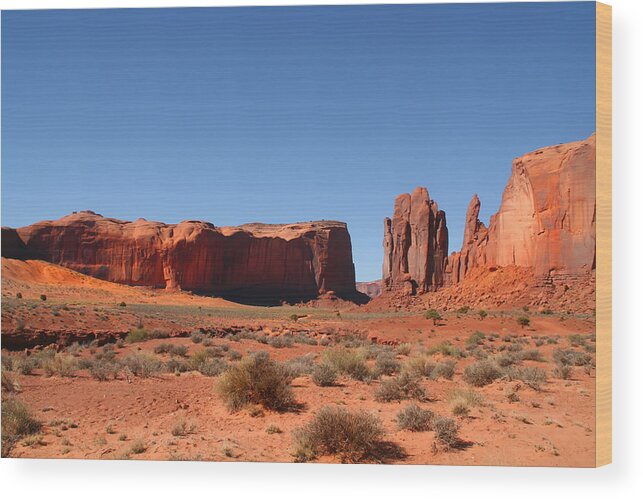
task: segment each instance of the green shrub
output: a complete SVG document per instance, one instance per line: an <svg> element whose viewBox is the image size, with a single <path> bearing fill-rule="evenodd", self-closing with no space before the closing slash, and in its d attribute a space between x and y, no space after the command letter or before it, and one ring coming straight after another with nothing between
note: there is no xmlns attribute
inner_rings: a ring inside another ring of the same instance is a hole
<svg viewBox="0 0 643 499"><path fill-rule="evenodd" d="M148 340L148 333L146 329L142 328L138 328L133 330L128 334L126 338L126 342L130 343L143 342Z"/></svg>
<svg viewBox="0 0 643 499"><path fill-rule="evenodd" d="M425 312L425 318L429 320L432 320L434 325L437 325L438 323L442 318L441 314L436 310L434 309L430 309Z"/></svg>
<svg viewBox="0 0 643 499"><path fill-rule="evenodd" d="M432 411L423 409L415 404L410 404L397 413L397 425L400 430L409 430L415 432L426 431L431 428L431 423L434 417L434 413Z"/></svg>
<svg viewBox="0 0 643 499"><path fill-rule="evenodd" d="M529 317L525 316L521 316L517 318L517 323L523 328L530 325L530 321Z"/></svg>
<svg viewBox="0 0 643 499"><path fill-rule="evenodd" d="M478 314L481 320L484 320L488 315L488 313L484 310L480 310L479 309Z"/></svg>
<svg viewBox="0 0 643 499"><path fill-rule="evenodd" d="M467 345L472 346L474 346L481 345L484 341L486 337L484 333L477 331L473 333L472 333L467 340Z"/></svg>
<svg viewBox="0 0 643 499"><path fill-rule="evenodd" d="M337 379L338 373L336 368L331 364L326 362L322 362L314 368L311 377L312 381L318 386L322 387L326 387L334 385Z"/></svg>
<svg viewBox="0 0 643 499"><path fill-rule="evenodd" d="M384 435L384 429L378 417L366 412L350 412L343 408L326 406L322 408L307 425L292 432L295 446L295 460L300 461L308 461L320 455L330 455L339 457L342 462L359 462L368 458L380 442Z"/></svg>
<svg viewBox="0 0 643 499"><path fill-rule="evenodd" d="M40 431L42 424L32 417L29 408L19 400L14 397L3 397L1 404L1 427L2 457L7 457L18 440L25 436L34 434Z"/></svg>
<svg viewBox="0 0 643 499"><path fill-rule="evenodd" d="M406 399L411 399L424 400L427 398L424 390L420 384L420 378L412 376L407 372L403 372L399 376L382 381L375 393L375 398L377 401L384 402L398 401Z"/></svg>
<svg viewBox="0 0 643 499"><path fill-rule="evenodd" d="M23 297L21 292L17 292L16 294L16 298L18 299L22 299Z"/></svg>
<svg viewBox="0 0 643 499"><path fill-rule="evenodd" d="M47 296L45 294L41 294L40 296L40 300L42 301L46 301L47 300Z"/></svg>
<svg viewBox="0 0 643 499"><path fill-rule="evenodd" d="M473 363L466 367L463 374L463 379L468 383L474 386L480 387L491 383L502 375L502 372L496 364L487 360L482 360Z"/></svg>
<svg viewBox="0 0 643 499"><path fill-rule="evenodd" d="M192 365L187 361L183 359L173 357L165 363L164 368L165 371L171 373L180 373L190 371L192 370ZM199 368L203 368L203 365L200 365Z"/></svg>
<svg viewBox="0 0 643 499"><path fill-rule="evenodd" d="M234 412L249 404L258 404L268 409L277 410L286 410L292 407L294 403L294 398L290 382L290 376L287 368L271 359L264 351L250 356L236 364L232 365L220 378L217 387L218 392L230 410Z"/></svg>
<svg viewBox="0 0 643 499"><path fill-rule="evenodd" d="M459 314L461 314L465 315L470 311L470 307L465 305L465 306L460 307L456 312Z"/></svg>
<svg viewBox="0 0 643 499"><path fill-rule="evenodd" d="M123 301L118 304L120 308L121 307L126 307L126 303Z"/></svg>

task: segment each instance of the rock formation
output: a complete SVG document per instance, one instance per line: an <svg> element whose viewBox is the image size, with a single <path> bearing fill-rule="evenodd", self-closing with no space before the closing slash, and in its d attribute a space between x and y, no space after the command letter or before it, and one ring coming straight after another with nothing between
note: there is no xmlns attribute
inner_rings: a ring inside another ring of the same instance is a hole
<svg viewBox="0 0 643 499"><path fill-rule="evenodd" d="M172 225L141 219L129 222L108 218L87 211L72 214L55 221L45 221L17 229L2 228L2 255L12 258L37 259L61 265L94 277L123 284L187 290L241 300L268 302L309 300L329 291L342 298L352 299L357 295L350 237L346 226L343 222L324 221L283 225L249 224L238 227L217 227L207 222L187 221Z"/></svg>
<svg viewBox="0 0 643 499"><path fill-rule="evenodd" d="M359 282L356 283L356 287L358 291L366 295L371 299L378 297L382 291L382 280L375 280L377 281Z"/></svg>
<svg viewBox="0 0 643 499"><path fill-rule="evenodd" d="M430 199L427 188L417 187L412 194L402 194L395 199L393 219L385 218L383 281L385 290L401 289L410 294L421 293L439 288L443 285L444 261L448 253L448 236L445 213L438 209L437 203Z"/></svg>
<svg viewBox="0 0 643 499"><path fill-rule="evenodd" d="M429 197L426 188L417 188L411 196L404 194L396 198L393 220L385 218L383 281L385 290L403 290L408 294L420 293L461 282L474 269L514 266L530 268L538 280L569 279L591 275L595 267L595 216L596 206L595 183L595 135L585 140L548 147L523 155L513 161L511 176L504 191L499 211L491 216L488 229L479 219L480 201L475 194L467 208L462 249L448 256L448 240L445 215Z"/></svg>

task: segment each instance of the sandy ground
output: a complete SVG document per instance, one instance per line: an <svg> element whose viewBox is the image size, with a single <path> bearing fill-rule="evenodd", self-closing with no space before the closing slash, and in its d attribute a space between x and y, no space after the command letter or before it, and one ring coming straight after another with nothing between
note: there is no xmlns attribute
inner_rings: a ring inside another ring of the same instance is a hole
<svg viewBox="0 0 643 499"><path fill-rule="evenodd" d="M145 328L172 330L198 327L235 326L262 330L268 335L287 335L297 331L319 340L345 334L359 335L380 343L412 345L409 355L396 355L402 364L410 357L423 356L437 362L446 358L440 353L428 355L426 349L446 341L466 352L466 340L475 330L486 334L482 346L496 352L503 346L520 343L523 349L539 349L544 362L524 360L521 365L543 368L550 376L538 392L519 381L497 380L482 388L472 388L461 379L465 367L476 360L473 356L457 357L454 379L424 380L420 382L430 398L417 404L444 416L452 417L449 396L456 389L471 389L483 396L483 405L472 408L468 416L456 417L461 443L457 449L434 451L435 432L413 432L397 429L396 414L412 401L385 403L374 400L380 381L365 383L342 376L336 386L318 388L307 375L291 381L300 410L280 413L264 410L257 415L245 410L231 414L215 391L217 378L189 372L178 375L164 373L145 379L138 378L97 381L85 370L77 370L72 377L48 376L38 368L32 375L13 374L22 390L14 396L26 403L44 427L37 438L23 438L10 453L14 457L120 459L171 459L293 462L292 430L307 423L322 406L339 405L351 410L364 409L378 415L387 431L379 462L403 464L439 464L541 466L594 466L594 442L595 371L575 367L570 380L554 378L553 350L570 347L569 335L582 334L591 346L595 319L590 315L559 314L546 315L518 310L491 311L483 321L473 312L461 315L446 311L436 326L420 313L341 311L304 307L247 308L215 298L132 288L75 276L42 275L43 269L8 269L3 259L2 332L14 330L19 322L26 328L45 327L53 332L84 328L121 331L142 322ZM310 353L318 360L329 346L298 344L285 348L275 348L252 339L234 340L216 337L210 340L215 345L227 345L244 356L263 349L280 362ZM142 350L151 354L159 342L188 346L188 356L203 348L186 337L143 341L115 349L117 358ZM185 436L172 436L172 428L182 420L194 425L193 431ZM522 314L530 317L530 326L520 328L515 319ZM338 462L335 456L321 456L317 462ZM89 358L93 353L87 346L78 355ZM280 428L278 434L265 431L271 424ZM132 452L133 445L141 443L142 453ZM301 317L296 322L289 318L293 313ZM543 341L544 337L555 339L556 344ZM43 303L38 295L48 294ZM158 355L165 362L170 357Z"/></svg>

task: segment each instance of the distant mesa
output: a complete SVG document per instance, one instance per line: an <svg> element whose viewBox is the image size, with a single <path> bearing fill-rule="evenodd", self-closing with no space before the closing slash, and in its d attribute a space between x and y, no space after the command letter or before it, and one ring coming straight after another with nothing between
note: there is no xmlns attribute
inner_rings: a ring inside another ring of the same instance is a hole
<svg viewBox="0 0 643 499"><path fill-rule="evenodd" d="M375 298L381 295L382 289L382 280L375 280L377 281L361 282L357 282L356 285L357 290L367 296L371 299Z"/></svg>
<svg viewBox="0 0 643 499"><path fill-rule="evenodd" d="M513 161L511 176L505 188L499 211L490 218L489 228L479 220L480 200L474 195L467 209L462 249L448 256L448 233L445 214L429 196L427 189L419 186L412 194L402 194L395 199L393 218L384 219L384 250L383 281L385 291L401 291L407 294L420 294L463 281L475 269L514 266L530 268L539 280L570 279L593 274L595 267L596 253L595 134L585 140L548 147L523 155Z"/></svg>
<svg viewBox="0 0 643 499"><path fill-rule="evenodd" d="M16 229L2 227L2 257L43 260L101 279L122 284L191 291L252 303L269 304L310 300L329 292L340 298L363 301L364 296L357 292L350 236L345 223L333 221L306 222L282 225L254 223L237 227L217 227L207 222L195 221L167 224L140 219L130 222L107 218L89 211L75 213L54 221L44 221Z"/></svg>

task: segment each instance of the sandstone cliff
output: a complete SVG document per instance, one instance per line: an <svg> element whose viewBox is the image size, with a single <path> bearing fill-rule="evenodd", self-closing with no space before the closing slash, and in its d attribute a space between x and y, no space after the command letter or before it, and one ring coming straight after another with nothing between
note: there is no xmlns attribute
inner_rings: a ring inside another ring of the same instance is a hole
<svg viewBox="0 0 643 499"><path fill-rule="evenodd" d="M108 218L87 211L72 214L55 221L45 221L17 229L3 228L2 255L14 258L42 260L64 266L87 275L117 283L194 291L235 299L262 302L308 300L327 292L350 299L357 295L350 237L346 225L340 222L326 221L284 225L250 224L237 227L216 227L208 222L188 221L173 225L141 219L129 222Z"/></svg>
<svg viewBox="0 0 643 499"><path fill-rule="evenodd" d="M439 288L444 284L443 279L444 261L448 253L448 235L445 213L439 209L437 203L430 199L427 188L419 187L410 194L402 194L395 199L393 219L385 218L383 281L385 290L403 289L407 293L421 293Z"/></svg>
<svg viewBox="0 0 643 499"><path fill-rule="evenodd" d="M403 194L396 198L393 219L385 218L383 279L385 290L402 290L408 294L422 293L462 282L475 269L492 269L509 266L529 268L537 281L557 279L574 279L591 275L595 267L595 215L596 207L595 184L595 135L585 140L548 147L523 155L513 161L511 175L504 191L500 208L490 219L489 228L479 220L480 202L477 195L473 196L467 210L462 249L448 256L448 234L445 215L429 197L426 188L416 188L413 195Z"/></svg>

